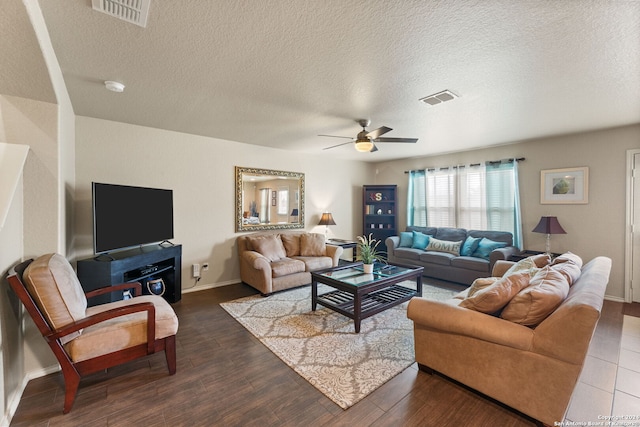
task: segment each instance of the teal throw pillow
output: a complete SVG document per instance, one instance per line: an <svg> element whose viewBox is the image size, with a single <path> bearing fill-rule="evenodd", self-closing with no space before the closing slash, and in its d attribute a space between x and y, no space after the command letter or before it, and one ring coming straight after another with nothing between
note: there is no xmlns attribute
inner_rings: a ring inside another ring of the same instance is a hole
<svg viewBox="0 0 640 427"><path fill-rule="evenodd" d="M416 249L420 249L424 250L427 246L429 242L429 238L430 236L420 232L413 231L413 243L411 247Z"/></svg>
<svg viewBox="0 0 640 427"><path fill-rule="evenodd" d="M465 256L472 256L472 255L478 247L480 242L481 238L476 238L469 236L468 236L465 241L460 251L460 255Z"/></svg>
<svg viewBox="0 0 640 427"><path fill-rule="evenodd" d="M493 250L507 246L507 242L497 242L486 238L482 238L479 243L478 248L473 252L472 256L482 258L489 260L490 258L490 254Z"/></svg>
<svg viewBox="0 0 640 427"><path fill-rule="evenodd" d="M401 232L400 235L399 247L412 247L413 243L413 232Z"/></svg>

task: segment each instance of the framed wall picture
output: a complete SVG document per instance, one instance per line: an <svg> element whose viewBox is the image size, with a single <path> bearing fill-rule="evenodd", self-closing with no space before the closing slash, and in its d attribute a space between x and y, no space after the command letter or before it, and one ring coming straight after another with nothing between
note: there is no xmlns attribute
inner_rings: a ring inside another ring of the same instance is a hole
<svg viewBox="0 0 640 427"><path fill-rule="evenodd" d="M541 170L541 204L584 204L588 203L588 167L569 168Z"/></svg>

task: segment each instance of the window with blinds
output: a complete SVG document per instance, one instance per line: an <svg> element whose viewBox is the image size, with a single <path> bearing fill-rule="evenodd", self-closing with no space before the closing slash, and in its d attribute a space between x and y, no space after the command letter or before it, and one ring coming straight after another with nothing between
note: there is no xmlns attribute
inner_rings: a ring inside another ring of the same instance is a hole
<svg viewBox="0 0 640 427"><path fill-rule="evenodd" d="M521 232L517 178L517 162L512 161L504 162L489 162L485 165L458 166L448 168L410 171L409 175L407 215L407 224L411 226L452 227L482 230L511 231L514 236L514 245L519 246Z"/></svg>

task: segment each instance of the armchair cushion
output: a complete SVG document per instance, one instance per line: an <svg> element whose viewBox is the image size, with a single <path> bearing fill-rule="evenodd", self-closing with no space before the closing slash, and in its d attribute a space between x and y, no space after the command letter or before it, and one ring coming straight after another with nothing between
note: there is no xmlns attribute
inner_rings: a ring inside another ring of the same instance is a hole
<svg viewBox="0 0 640 427"><path fill-rule="evenodd" d="M84 294L80 283L73 269L67 260L61 254L49 254L38 258L27 267L23 275L26 287L37 305L53 329L59 329L69 324L84 318L87 305L87 300ZM82 330L61 338L61 343L65 344L81 334Z"/></svg>
<svg viewBox="0 0 640 427"><path fill-rule="evenodd" d="M305 233L300 236L300 255L304 257L309 256L326 256L325 236L321 234L315 233Z"/></svg>
<svg viewBox="0 0 640 427"><path fill-rule="evenodd" d="M147 315L145 311L122 316L84 328L82 334L64 345L71 359L75 362L89 359L140 344L144 344L147 340ZM86 317L116 308L144 302L152 302L155 308L155 338L160 339L176 334L178 327L178 319L169 303L161 297L154 295L146 295L131 299L113 302L90 307L86 310Z"/></svg>
<svg viewBox="0 0 640 427"><path fill-rule="evenodd" d="M286 252L281 239L279 235L271 234L273 235L266 235L255 237L251 237L248 239L253 250L261 254L271 261L278 261L281 259L287 257Z"/></svg>

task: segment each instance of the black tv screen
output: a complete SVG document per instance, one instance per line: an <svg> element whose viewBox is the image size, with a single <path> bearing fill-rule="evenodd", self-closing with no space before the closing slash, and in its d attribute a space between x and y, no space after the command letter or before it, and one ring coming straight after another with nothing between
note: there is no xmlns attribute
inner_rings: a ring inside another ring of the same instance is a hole
<svg viewBox="0 0 640 427"><path fill-rule="evenodd" d="M163 241L174 238L173 219L173 190L98 183L93 182L92 187L94 252L97 254L147 244Z"/></svg>

